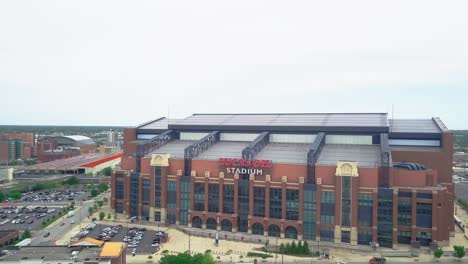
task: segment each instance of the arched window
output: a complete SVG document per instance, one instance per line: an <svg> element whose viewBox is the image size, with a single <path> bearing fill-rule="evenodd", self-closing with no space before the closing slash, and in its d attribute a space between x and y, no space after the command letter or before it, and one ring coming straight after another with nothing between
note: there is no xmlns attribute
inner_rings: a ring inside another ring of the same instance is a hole
<svg viewBox="0 0 468 264"><path fill-rule="evenodd" d="M264 235L264 229L262 224L258 223L254 223L252 226L252 234L259 235Z"/></svg>
<svg viewBox="0 0 468 264"><path fill-rule="evenodd" d="M200 217L196 216L192 218L192 227L198 228L202 228L202 219Z"/></svg>
<svg viewBox="0 0 468 264"><path fill-rule="evenodd" d="M207 221L207 229L216 230L217 228L217 224L216 220L212 218L208 218Z"/></svg>
<svg viewBox="0 0 468 264"><path fill-rule="evenodd" d="M280 237L280 227L278 225L272 224L270 226L269 224L268 231L268 236L276 237Z"/></svg>
<svg viewBox="0 0 468 264"><path fill-rule="evenodd" d="M222 221L221 224L221 230L223 231L227 231L232 232L232 222L228 220L227 221L226 219Z"/></svg>
<svg viewBox="0 0 468 264"><path fill-rule="evenodd" d="M288 226L285 230L285 238L296 239L297 239L298 232L296 228L292 226Z"/></svg>

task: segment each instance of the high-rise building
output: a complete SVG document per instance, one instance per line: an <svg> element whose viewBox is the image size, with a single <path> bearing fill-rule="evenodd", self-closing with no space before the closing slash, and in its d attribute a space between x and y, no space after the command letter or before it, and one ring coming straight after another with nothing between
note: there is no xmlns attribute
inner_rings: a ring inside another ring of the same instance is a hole
<svg viewBox="0 0 468 264"><path fill-rule="evenodd" d="M15 160L19 159L23 159L24 155L24 149L23 140L19 139L0 139L0 162L5 163Z"/></svg>
<svg viewBox="0 0 468 264"><path fill-rule="evenodd" d="M30 159L32 155L32 151L34 146L34 137L33 133L10 133L6 134L0 134L0 140L21 140L22 142L22 146L17 145L16 148L16 152L19 154L16 154L16 159Z"/></svg>
<svg viewBox="0 0 468 264"><path fill-rule="evenodd" d="M395 248L400 244L414 243L427 246L434 241L445 245L454 231L453 214L452 153L453 135L439 118L417 119L389 119L386 113L339 114L323 113L299 114L195 114L184 119L171 121L164 118L154 120L137 127L124 129L124 152L120 169L113 172L111 183L111 206L116 212L145 219L156 224L176 225L203 229L245 233L246 235L294 238L353 246L377 243L382 247Z"/></svg>

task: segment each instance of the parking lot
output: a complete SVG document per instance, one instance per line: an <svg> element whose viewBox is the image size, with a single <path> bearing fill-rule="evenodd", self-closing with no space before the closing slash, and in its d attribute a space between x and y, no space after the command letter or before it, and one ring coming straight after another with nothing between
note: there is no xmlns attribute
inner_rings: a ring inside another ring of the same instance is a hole
<svg viewBox="0 0 468 264"><path fill-rule="evenodd" d="M157 238L156 233L159 232L159 236L167 235L163 232L159 231L147 230L143 228L138 229L136 228L127 228L126 226L118 225L121 227L97 224L94 229L89 231L89 232L86 236L91 238L116 242L124 242L128 244L127 250L127 254L151 254L156 252L159 248L159 243L153 243Z"/></svg>
<svg viewBox="0 0 468 264"><path fill-rule="evenodd" d="M23 197L21 198L21 202L36 203L69 203L74 201L77 202L82 201L88 198L89 192L84 191L80 190L57 190L55 191L39 191L33 192L31 191L23 194Z"/></svg>
<svg viewBox="0 0 468 264"><path fill-rule="evenodd" d="M0 230L24 230L28 229L33 230L37 230L42 228L42 222L46 219L50 219L54 216L57 216L60 211L65 210L65 207L61 206L8 206L6 207L0 208Z"/></svg>

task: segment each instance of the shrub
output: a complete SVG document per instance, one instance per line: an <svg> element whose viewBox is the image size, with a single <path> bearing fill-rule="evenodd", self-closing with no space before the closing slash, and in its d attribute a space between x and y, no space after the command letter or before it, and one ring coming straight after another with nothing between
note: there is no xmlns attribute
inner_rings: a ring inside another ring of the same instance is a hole
<svg viewBox="0 0 468 264"><path fill-rule="evenodd" d="M465 255L465 253L464 246L453 246L454 250L454 256L460 259L464 257Z"/></svg>

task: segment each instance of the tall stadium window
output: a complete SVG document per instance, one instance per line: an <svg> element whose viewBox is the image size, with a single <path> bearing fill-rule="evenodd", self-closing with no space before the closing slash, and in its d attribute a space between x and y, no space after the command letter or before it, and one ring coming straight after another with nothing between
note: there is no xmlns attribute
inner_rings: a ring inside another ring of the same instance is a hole
<svg viewBox="0 0 468 264"><path fill-rule="evenodd" d="M412 222L412 206L411 202L403 201L399 201L398 204L398 225L405 226L411 226Z"/></svg>
<svg viewBox="0 0 468 264"><path fill-rule="evenodd" d="M417 227L428 228L432 228L432 204L422 203L417 203L417 207L416 208L417 212L416 225Z"/></svg>
<svg viewBox="0 0 468 264"><path fill-rule="evenodd" d="M143 189L142 196L142 201L143 205L149 205L150 201L150 180L148 179L143 179L142 188Z"/></svg>
<svg viewBox="0 0 468 264"><path fill-rule="evenodd" d="M195 184L194 182L194 210L199 211L204 211L205 195L205 184L196 182Z"/></svg>
<svg viewBox="0 0 468 264"><path fill-rule="evenodd" d="M219 185L217 184L209 184L208 201L208 211L211 212L219 212Z"/></svg>
<svg viewBox="0 0 468 264"><path fill-rule="evenodd" d="M288 189L286 192L286 219L291 220L298 220L299 218L299 191L297 190L292 190Z"/></svg>
<svg viewBox="0 0 468 264"><path fill-rule="evenodd" d="M176 207L177 198L176 181L170 180L171 181L167 181L167 208L171 209L175 209Z"/></svg>
<svg viewBox="0 0 468 264"><path fill-rule="evenodd" d="M379 189L378 196L378 201L377 216L378 220L377 229L377 241L381 247L385 247L392 248L393 244L393 189L385 189L381 188L383 189Z"/></svg>
<svg viewBox="0 0 468 264"><path fill-rule="evenodd" d="M335 192L331 191L325 191L321 193L321 224L330 224L334 225L335 223Z"/></svg>
<svg viewBox="0 0 468 264"><path fill-rule="evenodd" d="M155 169L155 206L156 208L160 208L161 206L161 171L162 171L160 166L156 166Z"/></svg>
<svg viewBox="0 0 468 264"><path fill-rule="evenodd" d="M316 236L316 199L316 195L315 186L311 185L304 185L304 204L303 209L304 213L303 218L303 238L307 240L315 240Z"/></svg>
<svg viewBox="0 0 468 264"><path fill-rule="evenodd" d="M358 198L358 225L360 226L367 227L371 227L373 223L373 194L369 193L359 193Z"/></svg>
<svg viewBox="0 0 468 264"><path fill-rule="evenodd" d="M270 188L270 218L281 219L282 217L282 189L278 188Z"/></svg>
<svg viewBox="0 0 468 264"><path fill-rule="evenodd" d="M232 214L234 211L234 185L232 184L224 184L223 187L223 213L225 213Z"/></svg>
<svg viewBox="0 0 468 264"><path fill-rule="evenodd" d="M263 217L265 217L265 188L263 187L254 187L254 216Z"/></svg>
<svg viewBox="0 0 468 264"><path fill-rule="evenodd" d="M343 177L342 178L342 199L341 211L342 215L341 224L343 226L350 226L351 224L351 177L347 176Z"/></svg>
<svg viewBox="0 0 468 264"><path fill-rule="evenodd" d="M120 181L116 181L116 199L124 199L124 182Z"/></svg>

